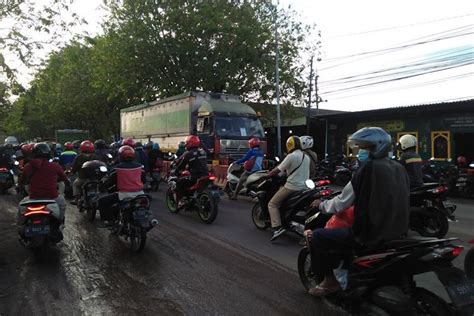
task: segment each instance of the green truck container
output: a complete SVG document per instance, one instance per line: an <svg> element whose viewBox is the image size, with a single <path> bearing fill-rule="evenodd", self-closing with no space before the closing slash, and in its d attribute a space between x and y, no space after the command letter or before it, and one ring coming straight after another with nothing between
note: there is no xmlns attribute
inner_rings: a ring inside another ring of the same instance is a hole
<svg viewBox="0 0 474 316"><path fill-rule="evenodd" d="M84 140L89 139L89 131L85 130L73 129L65 129L63 130L56 130L56 142L62 145L66 142L71 142L77 140L83 141Z"/></svg>
<svg viewBox="0 0 474 316"><path fill-rule="evenodd" d="M234 159L246 153L248 149L248 140L253 137L264 138L265 134L258 115L250 106L241 102L240 97L221 93L187 92L180 95L127 108L121 110L121 138L131 137L142 142L152 141L158 142L163 150L175 151L180 141L184 140L187 135L194 134L198 135L205 146L211 154L213 159Z"/></svg>

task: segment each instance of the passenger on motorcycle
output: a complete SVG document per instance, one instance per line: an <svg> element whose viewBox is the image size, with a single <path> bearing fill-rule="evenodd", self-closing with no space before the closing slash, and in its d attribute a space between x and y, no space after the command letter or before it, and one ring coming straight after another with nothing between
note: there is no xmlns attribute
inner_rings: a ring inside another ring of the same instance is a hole
<svg viewBox="0 0 474 316"><path fill-rule="evenodd" d="M67 182L68 180L61 167L56 163L49 161L51 153L50 147L45 143L37 143L32 150L32 160L24 167L23 172L19 180L19 187L22 188L26 185L29 185L27 190L29 194L23 201L30 199L51 199L56 201L60 209L60 220L63 224L66 206L66 202L63 196L59 194L57 186L58 186L58 182Z"/></svg>
<svg viewBox="0 0 474 316"><path fill-rule="evenodd" d="M310 158L310 177L311 179L315 179L317 175L317 166L318 158L316 153L311 149L314 145L314 141L312 137L310 136L301 136L300 139L303 152Z"/></svg>
<svg viewBox="0 0 474 316"><path fill-rule="evenodd" d="M178 158L182 156L181 155L186 151L185 145L185 142L183 141L181 141L178 145L178 150L177 148L176 154Z"/></svg>
<svg viewBox="0 0 474 316"><path fill-rule="evenodd" d="M81 143L80 148L80 153L75 158L72 164L72 173L77 173L78 175L77 179L73 182L73 191L74 201L71 203L76 205L81 195L82 187L88 180L87 176L82 169L83 164L88 161L95 160L97 159L94 153L95 150L94 145L90 140L86 140Z"/></svg>
<svg viewBox="0 0 474 316"><path fill-rule="evenodd" d="M146 173L150 170L149 167L149 163L148 156L145 151L143 147L141 142L136 142L135 145L135 149L136 161L140 163L143 166Z"/></svg>
<svg viewBox="0 0 474 316"><path fill-rule="evenodd" d="M262 164L264 155L260 147L260 142L259 138L251 138L248 143L250 148L246 155L240 159L235 162L238 164L244 164L244 168L245 170L240 177L239 181L233 194L231 199L236 200L239 193L246 181L249 175L255 172L262 170Z"/></svg>
<svg viewBox="0 0 474 316"><path fill-rule="evenodd" d="M133 198L144 193L143 188L146 181L146 176L141 164L135 161L135 150L131 147L126 145L121 147L118 152L120 163L116 165L111 173L104 181L104 187L108 187L115 186L117 191L113 193L103 196L99 200L98 205L102 220L114 220L118 214L118 209L111 208L120 201L126 198Z"/></svg>
<svg viewBox="0 0 474 316"><path fill-rule="evenodd" d="M406 168L410 181L410 189L412 190L423 185L422 164L422 160L420 155L416 152L417 144L417 139L414 135L406 134L401 137L397 146L402 153L398 161Z"/></svg>
<svg viewBox="0 0 474 316"><path fill-rule="evenodd" d="M110 159L109 159L108 155L110 154L110 150L108 149L106 144L104 140L103 139L99 139L94 142L95 154L98 160L99 160L105 163L108 163Z"/></svg>
<svg viewBox="0 0 474 316"><path fill-rule="evenodd" d="M163 154L161 151L158 143L152 143L150 149L148 153L148 161L150 176L155 180L153 181L158 181L158 180L155 176L153 170L157 168L160 173L163 167Z"/></svg>
<svg viewBox="0 0 474 316"><path fill-rule="evenodd" d="M344 257L333 253L334 251L371 250L388 241L405 237L408 230L409 218L409 179L405 168L387 157L391 147L391 136L382 129L377 127L367 127L356 132L348 139L348 145L369 151L369 158L356 172L351 180L337 197L325 201L315 200L312 205L324 213L337 213L345 210L354 204L354 223L352 227L331 229L317 229L313 231L305 231L305 235L311 238L312 254L316 260L312 260L312 268L316 275L324 276L324 280L317 286L309 290L309 294L319 297L340 290L339 284L332 271Z"/></svg>
<svg viewBox="0 0 474 316"><path fill-rule="evenodd" d="M179 177L181 171L185 170L187 165L190 173L190 178L179 178L176 185L176 201L179 208L183 206L181 199L185 194L187 189L196 183L200 177L208 176L207 156L205 152L202 148L199 148L201 143L199 137L195 135L189 135L185 141L185 146L186 150L177 161L176 165L175 174Z"/></svg>
<svg viewBox="0 0 474 316"><path fill-rule="evenodd" d="M77 153L73 150L74 148L72 143L71 142L67 142L64 144L65 150L59 157L59 162L61 166L65 169L69 168L72 164L77 155Z"/></svg>
<svg viewBox="0 0 474 316"><path fill-rule="evenodd" d="M292 194L306 189L305 182L309 177L310 158L303 153L299 136L290 136L286 142L286 146L288 154L282 162L278 166L268 173L266 177L272 177L281 172L285 172L288 177L284 186L280 188L270 201L268 207L271 221L271 225L274 231L271 241L275 240L287 230L282 226L280 212L279 208L286 198Z"/></svg>

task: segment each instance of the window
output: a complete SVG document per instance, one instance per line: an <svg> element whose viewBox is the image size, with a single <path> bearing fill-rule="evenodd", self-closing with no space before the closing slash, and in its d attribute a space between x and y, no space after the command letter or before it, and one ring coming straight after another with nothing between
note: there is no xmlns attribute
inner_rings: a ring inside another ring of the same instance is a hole
<svg viewBox="0 0 474 316"><path fill-rule="evenodd" d="M198 118L197 125L197 132L202 133L210 133L210 118L208 117L201 117L203 118Z"/></svg>
<svg viewBox="0 0 474 316"><path fill-rule="evenodd" d="M432 157L436 160L447 160L451 158L451 150L450 131L432 131L431 134L431 147Z"/></svg>

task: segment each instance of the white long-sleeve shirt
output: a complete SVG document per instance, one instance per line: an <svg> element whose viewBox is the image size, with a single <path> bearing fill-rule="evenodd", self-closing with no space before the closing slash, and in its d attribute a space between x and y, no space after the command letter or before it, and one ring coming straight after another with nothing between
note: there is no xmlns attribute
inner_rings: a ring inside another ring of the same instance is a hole
<svg viewBox="0 0 474 316"><path fill-rule="evenodd" d="M355 193L352 186L352 182L348 182L339 195L330 200L326 200L322 202L319 206L319 210L325 213L337 213L342 211L354 204L355 198Z"/></svg>

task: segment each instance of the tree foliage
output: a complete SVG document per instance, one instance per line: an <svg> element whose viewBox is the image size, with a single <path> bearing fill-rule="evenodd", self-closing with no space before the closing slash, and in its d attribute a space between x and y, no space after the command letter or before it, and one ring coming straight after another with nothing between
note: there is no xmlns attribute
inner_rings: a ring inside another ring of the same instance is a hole
<svg viewBox="0 0 474 316"><path fill-rule="evenodd" d="M243 96L245 100L271 102L275 97L275 16L280 38L280 82L282 99L301 98L305 85L301 74L303 68L299 59L306 35L311 29L298 22L290 11L280 10L276 16L276 8L267 2L195 1L124 0L105 2L110 11L109 19L104 25L105 35L72 43L62 50L51 55L44 66L37 74L30 89L15 104L8 127L12 131L19 129L26 136L53 136L56 128L79 128L91 130L94 136L103 137L119 131L119 109L192 90L198 90L229 93Z"/></svg>

